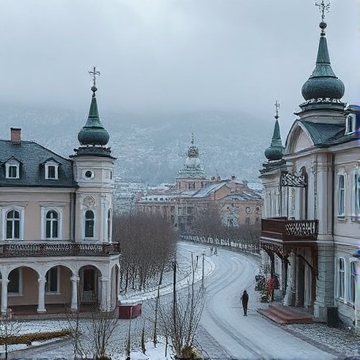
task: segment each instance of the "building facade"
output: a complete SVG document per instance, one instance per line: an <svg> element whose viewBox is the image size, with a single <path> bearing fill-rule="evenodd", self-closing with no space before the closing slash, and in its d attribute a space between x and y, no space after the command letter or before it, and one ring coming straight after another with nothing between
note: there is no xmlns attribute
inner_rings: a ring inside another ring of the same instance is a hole
<svg viewBox="0 0 360 360"><path fill-rule="evenodd" d="M158 188L139 194L136 200L136 208L140 211L148 213L159 214L168 218L176 229L182 234L186 233L190 235L193 231L193 225L196 217L211 209L216 209L220 216L222 223L227 226L236 226L260 223L263 203L260 192L250 188L247 182L239 182L234 176L230 179L222 180L219 176L209 179L201 165L198 148L194 144L193 139L187 152L187 156L184 164L176 176L174 185L169 185L161 189Z"/></svg>
<svg viewBox="0 0 360 360"><path fill-rule="evenodd" d="M94 83L89 115L85 125L78 134L79 146L68 159L62 157L34 142L21 140L21 128L12 128L10 140L0 140L0 240L1 312L5 312L10 308L14 309L20 306L34 306L39 313L45 313L52 305L62 305L76 311L81 304L96 303L104 310L114 307L117 302L118 274L119 270L119 245L112 240L112 220L114 183L112 175L115 158L111 156L111 150L106 145L109 139L109 134L100 121L95 93L97 89Z"/></svg>
<svg viewBox="0 0 360 360"><path fill-rule="evenodd" d="M342 321L358 326L360 318L360 262L356 251L360 244L360 176L359 172L360 158L360 107L355 105L346 105L342 100L345 88L341 80L336 77L331 65L325 32L326 24L323 17L320 27L320 37L315 68L312 74L302 87L304 101L288 134L284 149L282 146L277 115L271 145L265 152L267 160L263 165L260 177L264 186L264 202L261 241L263 252L263 263L270 266L270 276L279 275L284 305L297 306L306 308L316 317L326 320L335 307Z"/></svg>

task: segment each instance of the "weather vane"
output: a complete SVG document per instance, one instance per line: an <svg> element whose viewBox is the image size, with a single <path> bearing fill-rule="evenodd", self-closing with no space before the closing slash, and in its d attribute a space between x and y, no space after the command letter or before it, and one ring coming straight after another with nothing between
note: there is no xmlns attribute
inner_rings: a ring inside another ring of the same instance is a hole
<svg viewBox="0 0 360 360"><path fill-rule="evenodd" d="M276 109L276 113L275 118L277 120L279 118L278 111L280 107L280 102L279 104L277 100L276 100L275 104L274 104Z"/></svg>
<svg viewBox="0 0 360 360"><path fill-rule="evenodd" d="M329 1L326 5L324 2L324 0L322 0L321 3L315 2L315 6L319 7L319 11L321 12L322 22L325 22L325 12L328 13L330 8L330 3Z"/></svg>
<svg viewBox="0 0 360 360"><path fill-rule="evenodd" d="M100 76L100 72L98 71L96 71L96 67L94 66L92 71L88 71L89 74L92 75L93 79L93 86L97 87L96 86L96 76Z"/></svg>

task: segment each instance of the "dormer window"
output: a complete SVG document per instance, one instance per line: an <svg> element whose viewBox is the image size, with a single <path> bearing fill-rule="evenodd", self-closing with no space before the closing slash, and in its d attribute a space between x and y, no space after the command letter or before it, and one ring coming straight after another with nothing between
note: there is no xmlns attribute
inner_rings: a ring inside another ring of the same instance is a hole
<svg viewBox="0 0 360 360"><path fill-rule="evenodd" d="M57 162L53 161L49 161L45 163L45 179L49 179L56 180L58 179L58 173L59 165Z"/></svg>
<svg viewBox="0 0 360 360"><path fill-rule="evenodd" d="M356 115L354 114L349 114L346 119L346 125L345 134L351 134L355 132L356 128Z"/></svg>
<svg viewBox="0 0 360 360"><path fill-rule="evenodd" d="M19 172L20 166L19 162L15 160L10 160L12 161L9 161L5 164L6 168L6 178L9 179L19 179L20 175L19 177L20 170Z"/></svg>

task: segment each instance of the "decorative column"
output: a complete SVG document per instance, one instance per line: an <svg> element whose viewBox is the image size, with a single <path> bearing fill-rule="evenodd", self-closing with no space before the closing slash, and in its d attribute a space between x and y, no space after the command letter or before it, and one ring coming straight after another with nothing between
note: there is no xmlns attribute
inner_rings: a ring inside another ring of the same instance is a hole
<svg viewBox="0 0 360 360"><path fill-rule="evenodd" d="M72 286L71 305L71 311L77 311L78 309L78 292L79 276L76 275L72 275L70 279L71 281Z"/></svg>
<svg viewBox="0 0 360 360"><path fill-rule="evenodd" d="M9 281L8 278L8 274L6 274L3 272L2 271L1 288L1 313L4 314L7 312L7 303L8 289L8 285Z"/></svg>
<svg viewBox="0 0 360 360"><path fill-rule="evenodd" d="M316 174L318 193L316 202L317 210L317 219L319 220L318 249L318 275L316 281L316 298L314 304L314 316L323 319L327 319L327 307L334 307L334 259L335 249L332 231L332 222L333 212L328 210L332 208L333 196L333 189L332 168L333 160L332 155L325 154L317 156L317 174Z"/></svg>
<svg viewBox="0 0 360 360"><path fill-rule="evenodd" d="M287 276L287 281L286 294L283 301L284 305L289 306L294 306L295 302L295 255L296 254L292 253L289 256L289 262L287 268L288 271Z"/></svg>
<svg viewBox="0 0 360 360"><path fill-rule="evenodd" d="M38 286L38 305L37 312L40 313L44 313L46 312L45 305L45 287L46 281L45 277L39 276L38 281L39 285Z"/></svg>
<svg viewBox="0 0 360 360"><path fill-rule="evenodd" d="M100 278L101 284L101 311L109 311L110 309L110 303L111 301L109 291L109 278L103 276Z"/></svg>

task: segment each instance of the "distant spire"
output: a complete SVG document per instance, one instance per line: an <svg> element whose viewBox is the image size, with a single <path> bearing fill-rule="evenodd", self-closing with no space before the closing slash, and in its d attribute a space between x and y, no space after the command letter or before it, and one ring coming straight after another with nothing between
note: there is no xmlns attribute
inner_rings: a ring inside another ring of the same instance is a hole
<svg viewBox="0 0 360 360"><path fill-rule="evenodd" d="M279 123L278 118L279 120L279 113L278 111L280 107L280 102L279 104L277 100L274 105L275 105L275 114L274 118L276 119L271 143L270 147L265 150L265 154L266 158L270 161L273 161L282 159L284 147L282 145Z"/></svg>
<svg viewBox="0 0 360 360"><path fill-rule="evenodd" d="M329 99L330 104L334 100L340 101L345 91L344 83L339 79L336 76L332 69L330 59L325 32L327 25L325 22L325 12L329 12L330 4L325 4L323 0L319 3L314 4L318 6L321 13L321 21L319 25L321 31L315 68L311 76L304 84L301 91L303 96L306 101L313 100L324 99L322 100Z"/></svg>

